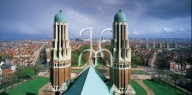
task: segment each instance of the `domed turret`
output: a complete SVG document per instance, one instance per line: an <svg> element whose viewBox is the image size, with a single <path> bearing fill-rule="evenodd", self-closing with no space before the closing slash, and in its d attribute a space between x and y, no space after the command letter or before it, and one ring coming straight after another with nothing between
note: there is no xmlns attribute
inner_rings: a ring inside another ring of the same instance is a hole
<svg viewBox="0 0 192 95"><path fill-rule="evenodd" d="M54 22L67 22L66 19L65 15L63 14L61 10L60 9L60 13L58 13L55 15Z"/></svg>
<svg viewBox="0 0 192 95"><path fill-rule="evenodd" d="M126 16L120 9L119 12L115 14L114 18L114 22L126 22Z"/></svg>

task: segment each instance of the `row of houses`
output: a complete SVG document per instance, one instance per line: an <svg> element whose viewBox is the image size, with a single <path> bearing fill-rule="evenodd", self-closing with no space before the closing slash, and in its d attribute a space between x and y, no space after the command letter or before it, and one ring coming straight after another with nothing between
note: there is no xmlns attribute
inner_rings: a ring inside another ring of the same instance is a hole
<svg viewBox="0 0 192 95"><path fill-rule="evenodd" d="M32 65L35 63L39 54L39 52L44 45L48 43L47 42L43 42L31 41L23 42L17 41L19 42L4 42L0 43L1 46L0 51L0 56L6 56L3 58L6 64L9 65L9 63L11 63L15 65L25 66ZM4 61L2 60L0 60L0 61Z"/></svg>
<svg viewBox="0 0 192 95"><path fill-rule="evenodd" d="M188 64L187 62L180 64L176 63L175 61L171 61L170 64L170 71L185 71L191 67L192 67L192 65Z"/></svg>

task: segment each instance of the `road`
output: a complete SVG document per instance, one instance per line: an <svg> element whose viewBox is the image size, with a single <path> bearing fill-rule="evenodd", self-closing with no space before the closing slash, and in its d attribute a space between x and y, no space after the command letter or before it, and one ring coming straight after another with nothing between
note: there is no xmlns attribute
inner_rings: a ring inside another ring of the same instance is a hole
<svg viewBox="0 0 192 95"><path fill-rule="evenodd" d="M37 55L35 59L35 64L37 64L37 61L40 55L41 48L42 49L45 45L45 44L39 48L37 52Z"/></svg>

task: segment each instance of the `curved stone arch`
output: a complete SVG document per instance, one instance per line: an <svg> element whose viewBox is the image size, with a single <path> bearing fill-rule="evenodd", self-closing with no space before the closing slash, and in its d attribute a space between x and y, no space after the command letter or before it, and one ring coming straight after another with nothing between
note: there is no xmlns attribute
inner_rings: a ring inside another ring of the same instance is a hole
<svg viewBox="0 0 192 95"><path fill-rule="evenodd" d="M102 41L101 43L101 38L103 34L104 33L108 31L112 32L112 29L111 28L107 28L103 30L100 36L99 47L99 51L101 55L102 59L104 56L104 55L102 51L106 51L110 53L110 63L111 67L113 64L112 55L110 51L106 49L102 49L101 45Z"/></svg>
<svg viewBox="0 0 192 95"><path fill-rule="evenodd" d="M102 41L101 43L101 38L103 34L104 33L108 31L112 32L112 29L111 28L107 28L103 30L100 36L99 47L99 49L102 49L101 45ZM104 56L102 52L101 51L101 56L103 59Z"/></svg>
<svg viewBox="0 0 192 95"><path fill-rule="evenodd" d="M90 40L89 38L90 42L90 50L93 50L93 46L91 45L93 45L92 38L92 32L94 31L92 31L94 27L88 27L90 28L85 28L80 31L80 37L83 39L82 35L84 31L85 33L86 30L90 30ZM92 54L92 52L90 52L89 60L91 58Z"/></svg>

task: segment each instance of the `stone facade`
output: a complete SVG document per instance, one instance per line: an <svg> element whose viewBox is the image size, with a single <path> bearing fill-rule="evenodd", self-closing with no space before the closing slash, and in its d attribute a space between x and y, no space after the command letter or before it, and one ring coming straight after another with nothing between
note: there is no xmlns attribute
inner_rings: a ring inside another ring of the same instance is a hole
<svg viewBox="0 0 192 95"><path fill-rule="evenodd" d="M113 84L117 87L118 91L118 95L127 95L129 92L127 90L128 87L130 87L131 81L131 48L129 47L128 32L128 23L126 22L114 22L113 25L113 37L111 41L111 52L113 56L113 60L114 62L112 67L110 67L110 79Z"/></svg>
<svg viewBox="0 0 192 95"><path fill-rule="evenodd" d="M53 34L52 45L51 52L50 69L50 81L54 92L60 92L64 91L64 87L67 82L69 82L69 81L71 77L71 49L69 45L68 32L68 24L65 22L54 22L53 27Z"/></svg>

